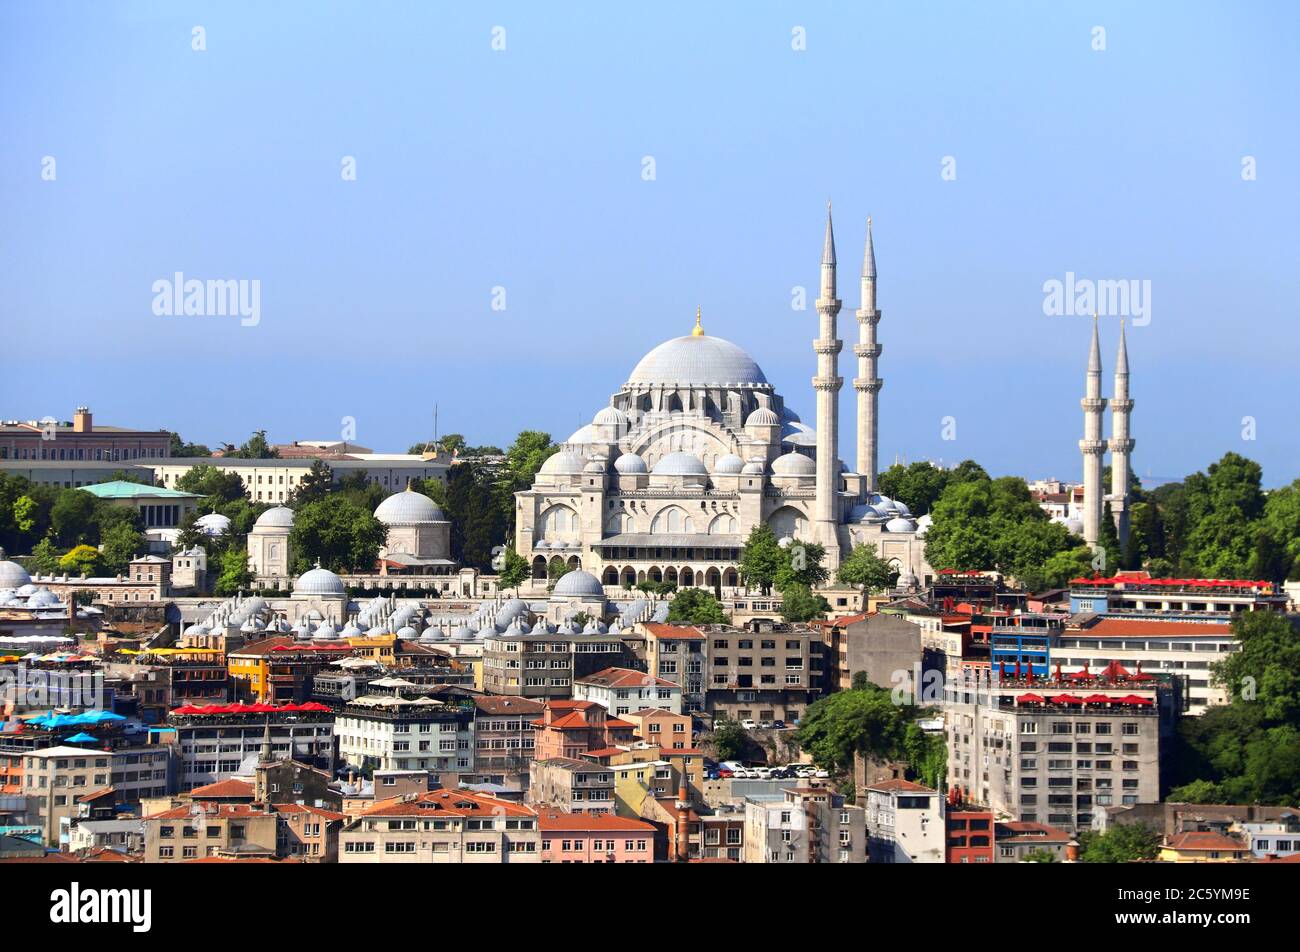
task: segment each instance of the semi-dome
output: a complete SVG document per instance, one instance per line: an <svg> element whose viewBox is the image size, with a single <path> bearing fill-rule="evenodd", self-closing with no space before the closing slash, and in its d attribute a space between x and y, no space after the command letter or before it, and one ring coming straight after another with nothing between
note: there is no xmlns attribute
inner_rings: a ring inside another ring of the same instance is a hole
<svg viewBox="0 0 1300 952"><path fill-rule="evenodd" d="M624 453L615 460L614 466L617 472L624 475L631 475L646 474L648 470L646 463L639 455L632 453Z"/></svg>
<svg viewBox="0 0 1300 952"><path fill-rule="evenodd" d="M689 453L681 452L675 452L664 455L654 466L651 472L655 475L683 476L692 475L707 475L707 469L699 457Z"/></svg>
<svg viewBox="0 0 1300 952"><path fill-rule="evenodd" d="M10 560L6 560L4 550L0 547L0 589L18 589L31 583L30 574L19 564Z"/></svg>
<svg viewBox="0 0 1300 952"><path fill-rule="evenodd" d="M318 566L300 576L295 582L294 595L327 596L342 596L346 594L344 583L338 575L327 569Z"/></svg>
<svg viewBox="0 0 1300 952"><path fill-rule="evenodd" d="M790 452L776 458L771 465L773 474L780 476L795 476L816 475L816 465L811 458L795 452Z"/></svg>
<svg viewBox="0 0 1300 952"><path fill-rule="evenodd" d="M741 473L744 467L744 462L739 456L732 454L728 454L718 458L714 464L714 473L724 475L732 475Z"/></svg>
<svg viewBox="0 0 1300 952"><path fill-rule="evenodd" d="M267 510L259 516L254 524L254 528L292 528L294 521L294 511L288 507L276 506Z"/></svg>
<svg viewBox="0 0 1300 952"><path fill-rule="evenodd" d="M764 426L779 426L781 422L780 418L775 412L768 408L764 407L760 407L751 413L745 422L745 427Z"/></svg>
<svg viewBox="0 0 1300 952"><path fill-rule="evenodd" d="M629 422L628 418L624 412L613 406L608 406L601 409L595 416L592 421L593 425L602 426L626 426Z"/></svg>
<svg viewBox="0 0 1300 952"><path fill-rule="evenodd" d="M564 574L556 583L552 592L552 596L567 597L596 597L603 596L604 590L600 580L590 572L579 569Z"/></svg>
<svg viewBox="0 0 1300 952"><path fill-rule="evenodd" d="M582 474L586 461L583 455L569 450L562 450L547 458L540 468L539 473L549 475L575 475Z"/></svg>
<svg viewBox="0 0 1300 952"><path fill-rule="evenodd" d="M716 387L731 384L767 385L768 381L754 359L741 348L727 340L701 334L675 338L660 344L643 357L630 374L627 382L628 386L665 385L683 385Z"/></svg>
<svg viewBox="0 0 1300 952"><path fill-rule="evenodd" d="M447 521L441 509L428 497L413 490L408 486L404 491L390 495L379 504L374 513L375 518L386 525L438 522Z"/></svg>

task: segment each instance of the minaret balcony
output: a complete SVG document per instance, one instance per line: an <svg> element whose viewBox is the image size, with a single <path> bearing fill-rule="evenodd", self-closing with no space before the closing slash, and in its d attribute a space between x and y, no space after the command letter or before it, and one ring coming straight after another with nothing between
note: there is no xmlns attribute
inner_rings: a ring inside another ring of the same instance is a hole
<svg viewBox="0 0 1300 952"><path fill-rule="evenodd" d="M1100 440L1080 440L1078 445L1082 452L1089 455L1100 455L1104 453L1107 446L1107 441L1098 439Z"/></svg>
<svg viewBox="0 0 1300 952"><path fill-rule="evenodd" d="M1110 404L1113 411L1121 413L1126 413L1131 411L1135 402L1131 399L1113 399Z"/></svg>
<svg viewBox="0 0 1300 952"><path fill-rule="evenodd" d="M883 346L878 343L874 344L861 344L855 345L853 349L856 356L860 358L878 358L883 350Z"/></svg>
<svg viewBox="0 0 1300 952"><path fill-rule="evenodd" d="M883 378L855 378L853 381L854 388L861 392L877 393L884 384Z"/></svg>
<svg viewBox="0 0 1300 952"><path fill-rule="evenodd" d="M1125 453L1131 452L1135 445L1135 440L1131 438L1119 439L1112 438L1108 443L1109 447L1112 452Z"/></svg>
<svg viewBox="0 0 1300 952"><path fill-rule="evenodd" d="M1081 409L1087 412L1099 412L1105 409L1107 402L1106 398L1090 398L1086 397L1080 400Z"/></svg>
<svg viewBox="0 0 1300 952"><path fill-rule="evenodd" d="M811 381L813 389L817 391L838 391L842 386L844 378L837 376L831 377L813 377Z"/></svg>
<svg viewBox="0 0 1300 952"><path fill-rule="evenodd" d="M838 355L841 351L844 343L838 339L833 339L827 340L817 339L812 342L814 352L820 355L827 354Z"/></svg>

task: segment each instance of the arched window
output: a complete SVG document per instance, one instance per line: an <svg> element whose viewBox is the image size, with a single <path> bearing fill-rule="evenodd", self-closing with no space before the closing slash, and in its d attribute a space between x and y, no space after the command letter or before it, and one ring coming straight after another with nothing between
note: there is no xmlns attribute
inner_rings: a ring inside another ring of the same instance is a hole
<svg viewBox="0 0 1300 952"><path fill-rule="evenodd" d="M710 535L729 534L739 534L738 522L731 514L723 513L714 518L710 524L708 530Z"/></svg>
<svg viewBox="0 0 1300 952"><path fill-rule="evenodd" d="M539 538L550 540L576 540L579 533L579 525L576 511L564 505L556 505L548 509L542 514L538 528Z"/></svg>
<svg viewBox="0 0 1300 952"><path fill-rule="evenodd" d="M789 537L802 538L806 536L807 528L807 521L803 512L791 506L783 506L771 515L768 521L770 527L778 539Z"/></svg>
<svg viewBox="0 0 1300 952"><path fill-rule="evenodd" d="M693 522L690 516L681 508L677 506L670 506L656 514L652 524L651 533L690 533L694 532Z"/></svg>

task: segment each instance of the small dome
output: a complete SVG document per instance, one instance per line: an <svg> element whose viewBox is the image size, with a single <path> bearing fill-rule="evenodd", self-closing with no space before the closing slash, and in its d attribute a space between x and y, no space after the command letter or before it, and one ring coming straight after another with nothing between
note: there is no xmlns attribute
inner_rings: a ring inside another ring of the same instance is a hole
<svg viewBox="0 0 1300 952"><path fill-rule="evenodd" d="M508 626L513 619L527 613L528 609L527 603L520 599L516 598L505 601L497 611L494 617L495 627L502 628Z"/></svg>
<svg viewBox="0 0 1300 952"><path fill-rule="evenodd" d="M276 506L263 512L256 520L253 528L292 528L294 521L294 511L288 507Z"/></svg>
<svg viewBox="0 0 1300 952"><path fill-rule="evenodd" d="M742 473L744 466L744 462L740 457L733 454L727 454L717 459L714 465L714 473L721 475L730 475Z"/></svg>
<svg viewBox="0 0 1300 952"><path fill-rule="evenodd" d="M396 635L397 640L417 640L418 634L414 628L406 624L397 630Z"/></svg>
<svg viewBox="0 0 1300 952"><path fill-rule="evenodd" d="M231 523L230 518L220 513L209 513L195 520L195 526L202 530L208 536L220 536L229 530Z"/></svg>
<svg viewBox="0 0 1300 952"><path fill-rule="evenodd" d="M61 603L58 597L47 589L42 588L34 594L28 599L28 608L50 608L60 606Z"/></svg>
<svg viewBox="0 0 1300 952"><path fill-rule="evenodd" d="M210 629L201 623L196 623L187 627L184 631L184 636L196 636L205 635L210 633Z"/></svg>
<svg viewBox="0 0 1300 952"><path fill-rule="evenodd" d="M584 465L584 472L590 474L602 474L606 472L607 464L607 460L602 457L594 457Z"/></svg>
<svg viewBox="0 0 1300 952"><path fill-rule="evenodd" d="M585 457L578 453L568 450L562 450L549 457L539 469L539 473L545 475L574 475L582 473L586 462Z"/></svg>
<svg viewBox="0 0 1300 952"><path fill-rule="evenodd" d="M754 458L746 462L741 472L745 475L756 475L761 476L765 474L765 470L764 461L760 458Z"/></svg>
<svg viewBox="0 0 1300 952"><path fill-rule="evenodd" d="M601 409L593 419L593 425L600 426L627 426L629 421L625 413L617 408L611 406Z"/></svg>
<svg viewBox="0 0 1300 952"><path fill-rule="evenodd" d="M300 576L295 582L294 595L309 595L342 596L346 594L344 583L338 575L327 569L318 566Z"/></svg>
<svg viewBox="0 0 1300 952"><path fill-rule="evenodd" d="M770 409L766 408L759 408L751 413L745 422L745 427L766 426L779 426L781 421L778 415Z"/></svg>
<svg viewBox="0 0 1300 952"><path fill-rule="evenodd" d="M885 530L892 533L915 532L917 525L912 519L896 516L888 521L885 525Z"/></svg>
<svg viewBox="0 0 1300 952"><path fill-rule="evenodd" d="M632 453L624 453L616 459L614 466L616 471L624 475L631 475L646 474L648 469L644 460L639 455Z"/></svg>
<svg viewBox="0 0 1300 952"><path fill-rule="evenodd" d="M0 549L0 584L0 588L8 588L19 589L31 583L31 578L28 572L18 563L8 560L3 560L4 550Z"/></svg>
<svg viewBox="0 0 1300 952"><path fill-rule="evenodd" d="M685 476L692 475L707 475L707 470L700 458L690 453L680 452L674 452L662 457L655 465L652 470L653 475Z"/></svg>
<svg viewBox="0 0 1300 952"><path fill-rule="evenodd" d="M772 472L779 476L799 476L816 475L816 465L811 458L795 452L790 452L776 458L772 463Z"/></svg>
<svg viewBox="0 0 1300 952"><path fill-rule="evenodd" d="M588 445L596 440L595 430L590 423L581 427L571 435L564 443L572 445Z"/></svg>
<svg viewBox="0 0 1300 952"><path fill-rule="evenodd" d="M375 518L386 525L414 524L447 521L441 509L428 497L412 490L408 486L406 490L390 495L379 504L374 513Z"/></svg>
<svg viewBox="0 0 1300 952"><path fill-rule="evenodd" d="M603 596L604 592L603 586L597 577L588 571L578 569L567 573L558 580L552 592L553 597L598 597Z"/></svg>

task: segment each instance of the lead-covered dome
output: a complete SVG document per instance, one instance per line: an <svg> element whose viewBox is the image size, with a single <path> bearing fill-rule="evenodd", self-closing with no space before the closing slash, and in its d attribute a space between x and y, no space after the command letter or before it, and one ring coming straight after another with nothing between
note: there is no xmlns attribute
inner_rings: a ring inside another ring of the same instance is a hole
<svg viewBox="0 0 1300 952"><path fill-rule="evenodd" d="M254 528L292 528L294 520L294 511L288 507L276 506L265 511L256 520Z"/></svg>
<svg viewBox="0 0 1300 952"><path fill-rule="evenodd" d="M539 473L549 475L573 475L582 473L586 462L585 457L581 454L566 450L562 450L547 458L540 468Z"/></svg>
<svg viewBox="0 0 1300 952"><path fill-rule="evenodd" d="M666 384L716 387L731 384L747 384L764 385L768 383L760 367L743 349L727 340L700 334L675 338L660 344L643 357L630 374L627 384L640 386Z"/></svg>
<svg viewBox="0 0 1300 952"><path fill-rule="evenodd" d="M645 462L639 455L632 453L624 453L615 460L614 466L617 472L624 475L631 475L646 474L648 470Z"/></svg>
<svg viewBox="0 0 1300 952"><path fill-rule="evenodd" d="M675 452L664 455L654 466L651 472L655 475L681 476L694 475L707 475L707 470L701 459L693 454L682 452Z"/></svg>
<svg viewBox="0 0 1300 952"><path fill-rule="evenodd" d="M6 559L4 550L0 547L0 589L18 589L31 583L31 578L29 574L20 564Z"/></svg>
<svg viewBox="0 0 1300 952"><path fill-rule="evenodd" d="M740 474L744 467L744 462L739 456L732 454L728 454L720 457L714 462L714 474L727 475Z"/></svg>
<svg viewBox="0 0 1300 952"><path fill-rule="evenodd" d="M810 458L796 452L789 452L773 460L771 467L774 474L780 476L795 476L816 475L816 463Z"/></svg>
<svg viewBox="0 0 1300 952"><path fill-rule="evenodd" d="M395 525L447 521L441 509L428 497L407 487L405 491L390 495L379 504L374 513L375 518L386 525Z"/></svg>
<svg viewBox="0 0 1300 952"><path fill-rule="evenodd" d="M571 597L590 597L603 596L604 592L603 586L596 576L586 570L576 569L562 576L556 583L552 592L552 596Z"/></svg>
<svg viewBox="0 0 1300 952"><path fill-rule="evenodd" d="M330 570L318 566L302 574L295 582L294 595L308 595L341 596L346 594L345 586L341 578Z"/></svg>

